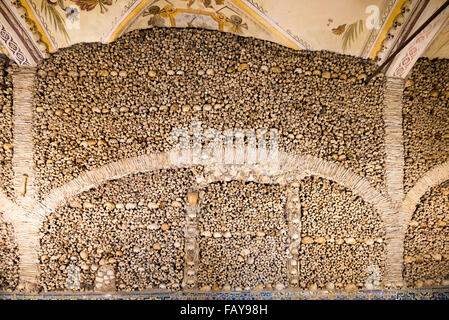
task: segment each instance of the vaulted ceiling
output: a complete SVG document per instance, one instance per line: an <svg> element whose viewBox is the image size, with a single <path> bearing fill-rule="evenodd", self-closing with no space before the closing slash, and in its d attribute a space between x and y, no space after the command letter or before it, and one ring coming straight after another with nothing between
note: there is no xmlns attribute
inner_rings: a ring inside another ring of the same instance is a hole
<svg viewBox="0 0 449 320"><path fill-rule="evenodd" d="M1 0L0 20L2 51L20 64L34 64L40 59L61 48L82 42L111 42L128 31L156 26L175 27L196 27L223 31L273 41L295 49L326 50L368 58L377 58L380 63L391 53L446 1L444 0L287 0L280 1L270 0ZM412 42L391 65L397 77L406 75L414 62L408 62L423 56L434 58L449 58L449 11L447 7L420 35L420 40Z"/></svg>

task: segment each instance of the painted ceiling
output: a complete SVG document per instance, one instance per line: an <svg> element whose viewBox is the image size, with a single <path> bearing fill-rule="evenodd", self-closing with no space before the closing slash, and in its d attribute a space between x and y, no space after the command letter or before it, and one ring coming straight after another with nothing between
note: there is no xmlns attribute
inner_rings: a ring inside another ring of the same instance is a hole
<svg viewBox="0 0 449 320"><path fill-rule="evenodd" d="M11 2L28 26L40 48L47 52L54 52L61 48L82 42L111 42L128 31L156 26L175 27L198 27L229 32L276 42L295 49L324 50L364 57L374 58L384 47L383 43L391 30L396 27L399 18L404 11L404 7L414 0L217 0L5 0ZM423 55L432 58L449 58L449 24L445 21L446 26L432 41ZM445 0L427 0L429 7L439 7ZM7 53L4 47L1 52Z"/></svg>

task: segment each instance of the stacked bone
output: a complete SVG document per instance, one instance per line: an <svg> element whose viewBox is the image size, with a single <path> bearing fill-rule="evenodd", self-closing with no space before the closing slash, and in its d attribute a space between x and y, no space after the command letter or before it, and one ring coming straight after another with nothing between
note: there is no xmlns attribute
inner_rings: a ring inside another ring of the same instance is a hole
<svg viewBox="0 0 449 320"><path fill-rule="evenodd" d="M198 219L200 236L199 241L200 252L198 278L198 287L203 290L240 290L283 289L287 284L287 264L286 247L288 243L288 228L285 214L286 194L284 187L252 183L232 182L210 184L203 192L201 196L202 205L201 214Z"/></svg>
<svg viewBox="0 0 449 320"><path fill-rule="evenodd" d="M381 217L372 207L350 191L328 180L315 177L310 177L301 181L299 193L301 208L301 245L299 255L299 283L301 288L310 290L325 289L338 289L353 290L364 287L373 288L378 284L367 280L370 276L373 280L377 272L379 276L377 280L380 282L384 269L384 233Z"/></svg>
<svg viewBox="0 0 449 320"><path fill-rule="evenodd" d="M119 159L145 153L172 149L174 142L170 140L172 129L189 128L194 121L203 121L203 128L214 128L223 134L226 128L253 129L278 129L280 149L289 152L311 155L340 163L367 177L374 186L381 188L383 181L383 145L384 127L382 119L383 79L377 78L368 84L363 81L375 68L373 61L326 52L296 51L273 43L220 32L195 29L153 28L149 30L132 31L111 44L82 44L58 51L39 65L35 94L35 118L34 122L35 156L41 193L45 193L85 171Z"/></svg>
<svg viewBox="0 0 449 320"><path fill-rule="evenodd" d="M431 189L422 197L421 201L413 215L409 225L405 240L404 249L404 264L405 266L404 277L409 286L414 287L427 287L443 285L448 287L449 283L449 181Z"/></svg>
<svg viewBox="0 0 449 320"><path fill-rule="evenodd" d="M41 248L41 287L47 291L66 289L67 269L71 264L79 267L81 273L80 290L85 291L93 290L96 271L102 266L109 265L115 270L116 289L122 291L153 289L179 290L183 279L184 249L185 197L194 180L192 171L185 169L177 170L162 170L134 175L108 182L101 186L83 193L71 200L67 206L60 208L47 217L42 229Z"/></svg>
<svg viewBox="0 0 449 320"><path fill-rule="evenodd" d="M5 192L8 196L12 197L13 193L11 182L13 176L12 165L13 146L12 145L12 119L13 115L12 106L12 79L6 69L7 66L4 60L0 59L0 191Z"/></svg>
<svg viewBox="0 0 449 320"><path fill-rule="evenodd" d="M12 291L18 285L19 277L19 263L18 250L14 240L14 234L13 227L9 224L5 223L2 218L0 213L0 291Z"/></svg>
<svg viewBox="0 0 449 320"><path fill-rule="evenodd" d="M438 59L430 60L423 58L416 63L408 80L404 92L403 100L405 164L405 178L404 183L405 191L408 191L416 182L421 177L429 170L436 165L443 163L449 159L449 65L449 59Z"/></svg>

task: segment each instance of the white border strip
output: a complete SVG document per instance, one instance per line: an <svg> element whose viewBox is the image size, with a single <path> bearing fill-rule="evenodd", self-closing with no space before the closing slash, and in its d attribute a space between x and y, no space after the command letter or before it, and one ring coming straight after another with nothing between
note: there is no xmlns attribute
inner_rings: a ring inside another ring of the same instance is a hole
<svg viewBox="0 0 449 320"><path fill-rule="evenodd" d="M24 21L18 13L17 8L13 7L10 1L4 1L5 5L7 6L11 13L20 24L22 29L26 31L27 37L33 45L35 47L36 51L40 53L41 58L45 58L45 54L41 51L33 35Z"/></svg>
<svg viewBox="0 0 449 320"><path fill-rule="evenodd" d="M126 12L117 22L101 42L105 44L110 42L112 36L117 29L118 27L130 14L143 0L138 0L134 2L134 3ZM128 28L140 15L140 14L135 16L132 20L119 36L120 36L124 33L125 33ZM147 5L150 5L156 2L158 0L155 0L151 2Z"/></svg>

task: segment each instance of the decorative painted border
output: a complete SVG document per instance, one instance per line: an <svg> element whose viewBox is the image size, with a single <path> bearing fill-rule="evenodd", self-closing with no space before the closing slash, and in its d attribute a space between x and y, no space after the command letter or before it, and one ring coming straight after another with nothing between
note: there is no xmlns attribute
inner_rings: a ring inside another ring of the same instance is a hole
<svg viewBox="0 0 449 320"><path fill-rule="evenodd" d="M411 0L409 0L404 6L403 10L404 14L398 14L395 19L396 25L390 29L387 35L387 38L383 41L381 51L378 52L376 56L379 65L383 63L387 59L389 55L393 53L395 49L405 41L415 26L418 20L425 10L428 5L430 0L416 1L411 4ZM385 67L385 71L389 69L392 63L392 61Z"/></svg>

